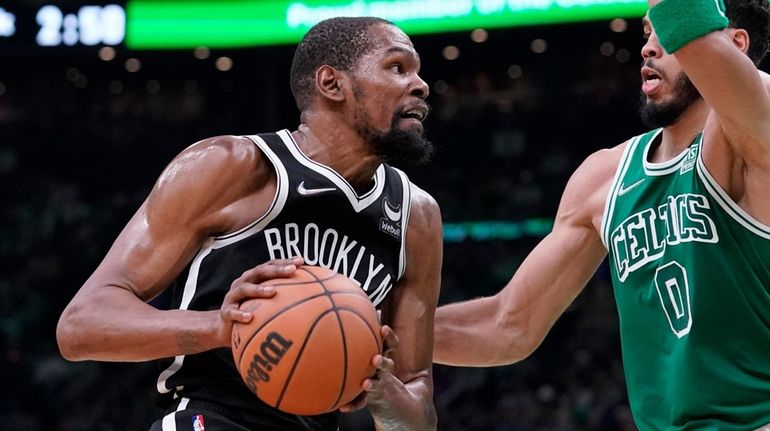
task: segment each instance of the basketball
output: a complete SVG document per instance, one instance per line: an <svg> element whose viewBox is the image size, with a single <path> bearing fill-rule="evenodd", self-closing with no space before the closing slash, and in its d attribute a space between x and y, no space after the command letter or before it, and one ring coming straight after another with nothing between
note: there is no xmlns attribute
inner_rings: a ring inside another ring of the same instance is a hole
<svg viewBox="0 0 770 431"><path fill-rule="evenodd" d="M301 415L315 415L330 412L351 401L360 393L363 380L375 374L375 369L371 364L372 357L382 351L382 342L376 310L364 291L352 280L331 270L315 266L301 266L291 277L275 279L261 284L275 286L276 293L273 298L246 300L239 309L253 313L253 318L248 324L234 323L232 333L232 352L237 369L246 384L263 402L284 412Z"/></svg>

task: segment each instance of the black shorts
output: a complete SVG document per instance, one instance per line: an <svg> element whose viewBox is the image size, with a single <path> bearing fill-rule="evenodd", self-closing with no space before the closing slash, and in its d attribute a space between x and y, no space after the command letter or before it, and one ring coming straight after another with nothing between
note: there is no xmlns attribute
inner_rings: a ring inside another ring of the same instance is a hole
<svg viewBox="0 0 770 431"><path fill-rule="evenodd" d="M167 412L165 416L152 424L150 431L249 431L249 429L238 423L237 413L229 411L225 408L214 404L181 398L179 401L174 403L174 408Z"/></svg>

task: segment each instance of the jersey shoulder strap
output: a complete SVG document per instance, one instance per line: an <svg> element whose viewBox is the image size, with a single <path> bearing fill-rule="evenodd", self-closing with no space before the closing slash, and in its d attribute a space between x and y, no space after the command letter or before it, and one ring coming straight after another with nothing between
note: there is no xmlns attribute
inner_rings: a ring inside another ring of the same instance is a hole
<svg viewBox="0 0 770 431"><path fill-rule="evenodd" d="M601 239L607 249L609 250L608 240L611 223L615 210L616 198L618 193L630 171L635 171L642 167L642 161L644 150L649 143L663 130L661 129L656 129L631 138L627 142L609 189L603 213L601 228Z"/></svg>

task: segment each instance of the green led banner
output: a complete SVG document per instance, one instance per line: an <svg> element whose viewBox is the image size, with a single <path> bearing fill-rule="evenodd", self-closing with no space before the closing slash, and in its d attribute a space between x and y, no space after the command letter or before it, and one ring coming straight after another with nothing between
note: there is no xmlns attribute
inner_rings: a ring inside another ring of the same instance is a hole
<svg viewBox="0 0 770 431"><path fill-rule="evenodd" d="M296 43L312 25L326 18L337 16L377 16L395 22L410 35L466 30L478 28L494 28L620 18L638 18L643 16L647 7L647 0L335 0L308 0L302 1L280 0L223 0L215 1L193 0L131 0L126 5L127 23L125 44L131 49L162 49L206 47L242 47L263 45Z"/></svg>
<svg viewBox="0 0 770 431"><path fill-rule="evenodd" d="M475 221L456 223L444 223L443 228L444 243L457 243L465 241L482 241L515 240L526 237L543 237L550 233L554 224L554 219L538 218L533 218L520 221Z"/></svg>

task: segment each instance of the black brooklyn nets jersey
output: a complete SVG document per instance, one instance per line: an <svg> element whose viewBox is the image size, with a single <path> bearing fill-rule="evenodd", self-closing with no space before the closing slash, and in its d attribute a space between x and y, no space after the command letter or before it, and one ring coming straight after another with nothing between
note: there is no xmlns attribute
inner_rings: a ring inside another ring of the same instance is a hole
<svg viewBox="0 0 770 431"><path fill-rule="evenodd" d="M268 212L250 225L234 233L208 239L186 269L172 286L172 308L191 310L218 310L231 283L245 271L271 259L302 256L307 264L330 268L358 282L377 307L405 271L405 237L410 206L410 183L404 172L383 164L375 172L373 189L359 196L346 180L333 170L306 157L286 129L277 133L249 136L274 167L277 178L277 191ZM279 412L258 400L245 386L235 368L230 349L222 348L198 354L178 356L162 371L157 382L157 389L165 399L192 399L222 404L238 413L249 424L263 430L285 429L336 430L337 413L311 417L300 417Z"/></svg>

